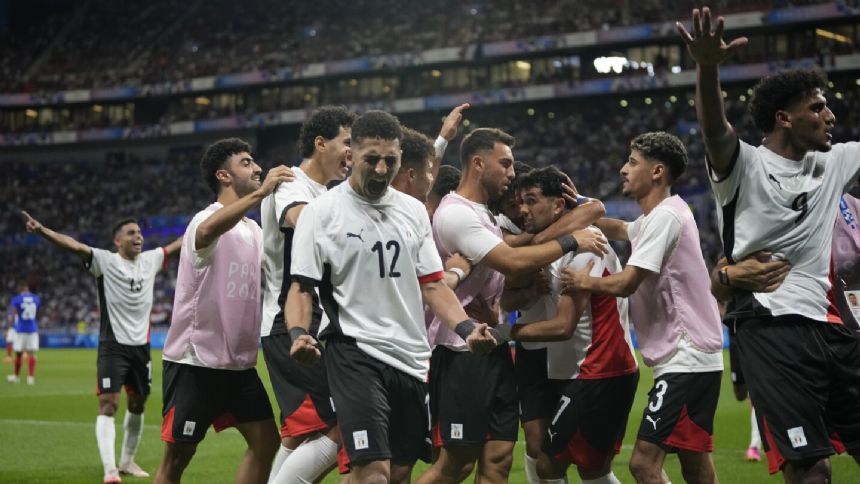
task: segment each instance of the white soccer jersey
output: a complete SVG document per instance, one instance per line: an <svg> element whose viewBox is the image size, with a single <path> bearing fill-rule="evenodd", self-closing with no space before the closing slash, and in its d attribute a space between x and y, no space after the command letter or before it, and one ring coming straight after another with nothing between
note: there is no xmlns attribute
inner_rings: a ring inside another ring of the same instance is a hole
<svg viewBox="0 0 860 484"><path fill-rule="evenodd" d="M788 160L761 146L756 148L740 140L736 160L727 176L718 179L712 172L711 181L715 196L725 252L737 261L756 251L766 249L772 251L775 257L792 263L791 271L781 286L772 293L755 293L754 299L774 315L798 314L819 321L828 321L828 292L831 287L829 276L833 218L838 212L839 198L860 176L860 144L853 142L833 145L830 152L810 152L800 161Z"/></svg>
<svg viewBox="0 0 860 484"><path fill-rule="evenodd" d="M91 247L92 259L88 265L89 272L97 278L100 310L100 341L114 341L126 345L143 345L148 343L149 333L150 314L153 301L153 290L156 273L162 268L165 257L164 248L158 248L145 251L132 261L122 258L118 253Z"/></svg>
<svg viewBox="0 0 860 484"><path fill-rule="evenodd" d="M295 180L289 183L281 183L273 193L265 198L261 205L261 219L264 248L263 269L264 273L261 336L265 337L273 333L281 333L286 332L283 313L284 305L291 281L289 273L284 274L284 268L289 269L291 251L294 229L282 226L287 211L294 206L308 203L327 191L326 186L311 179L298 167L294 167ZM276 324L273 332L273 322Z"/></svg>
<svg viewBox="0 0 860 484"><path fill-rule="evenodd" d="M356 194L347 181L308 204L301 213L294 236L291 261L291 274L296 278L317 283L322 304L330 320L321 325L320 335L323 340L330 335L344 335L355 339L359 348L372 357L425 382L431 354L423 318L423 305L420 282L442 279L443 266L432 238L430 223L425 206L411 197L390 188L379 200L370 202Z"/></svg>

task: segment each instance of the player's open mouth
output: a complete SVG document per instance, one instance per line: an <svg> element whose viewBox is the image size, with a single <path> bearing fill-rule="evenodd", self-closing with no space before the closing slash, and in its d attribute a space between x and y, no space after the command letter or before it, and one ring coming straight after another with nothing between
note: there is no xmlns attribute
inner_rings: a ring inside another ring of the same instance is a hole
<svg viewBox="0 0 860 484"><path fill-rule="evenodd" d="M372 194L377 195L375 194L380 194L384 191L387 186L386 180L376 180L372 179L367 182L367 191Z"/></svg>

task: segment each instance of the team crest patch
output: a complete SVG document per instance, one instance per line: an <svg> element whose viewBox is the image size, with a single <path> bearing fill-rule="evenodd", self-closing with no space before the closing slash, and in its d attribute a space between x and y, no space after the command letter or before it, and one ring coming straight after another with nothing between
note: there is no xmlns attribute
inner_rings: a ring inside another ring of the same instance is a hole
<svg viewBox="0 0 860 484"><path fill-rule="evenodd" d="M463 440L463 424L459 423L451 423L451 439Z"/></svg>
<svg viewBox="0 0 860 484"><path fill-rule="evenodd" d="M362 430L353 432L354 446L355 450L361 450L369 448L369 444L368 435L366 430Z"/></svg>
<svg viewBox="0 0 860 484"><path fill-rule="evenodd" d="M185 421L183 431L183 435L190 436L192 436L196 427L196 422L192 421Z"/></svg>
<svg viewBox="0 0 860 484"><path fill-rule="evenodd" d="M108 377L104 378L102 378L102 388L105 389L109 388L111 384L111 379Z"/></svg>
<svg viewBox="0 0 860 484"><path fill-rule="evenodd" d="M790 441L793 448L803 447L807 445L807 440L804 432L803 427L797 427L786 430Z"/></svg>

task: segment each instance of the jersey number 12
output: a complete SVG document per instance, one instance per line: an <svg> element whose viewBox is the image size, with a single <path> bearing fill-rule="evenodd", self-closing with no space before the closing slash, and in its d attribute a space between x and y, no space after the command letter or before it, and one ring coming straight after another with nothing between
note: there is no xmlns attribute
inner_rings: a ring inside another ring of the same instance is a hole
<svg viewBox="0 0 860 484"><path fill-rule="evenodd" d="M390 240L385 245L385 249L389 252L393 250L393 254L388 272L388 277L395 278L400 277L401 273L395 270L396 263L400 252L400 246L398 242L394 240ZM377 241L372 247L372 251L378 253L379 273L380 278L386 277L386 267L382 241Z"/></svg>

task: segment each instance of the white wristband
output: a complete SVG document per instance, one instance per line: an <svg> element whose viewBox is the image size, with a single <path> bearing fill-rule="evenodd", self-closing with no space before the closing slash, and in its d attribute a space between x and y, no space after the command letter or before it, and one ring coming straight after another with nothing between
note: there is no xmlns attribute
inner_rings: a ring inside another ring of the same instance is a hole
<svg viewBox="0 0 860 484"><path fill-rule="evenodd" d="M458 277L458 281L461 282L466 277L465 273L462 269L455 267L447 270L453 273Z"/></svg>
<svg viewBox="0 0 860 484"><path fill-rule="evenodd" d="M437 159L442 159L446 150L448 145L448 141L444 138L442 136L438 136L434 143L434 148Z"/></svg>

